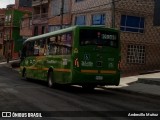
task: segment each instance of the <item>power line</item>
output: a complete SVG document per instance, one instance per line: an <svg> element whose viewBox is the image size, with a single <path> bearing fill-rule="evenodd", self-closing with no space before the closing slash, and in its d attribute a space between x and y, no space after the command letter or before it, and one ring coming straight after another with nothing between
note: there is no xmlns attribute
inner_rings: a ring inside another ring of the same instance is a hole
<svg viewBox="0 0 160 120"><path fill-rule="evenodd" d="M109 3L99 5L97 6L90 7L90 8L82 9L80 10L84 10L83 11L93 9L98 7L102 7L107 5L111 5L113 2L107 2ZM60 18L61 14L60 12L59 14L49 17L48 18L48 19L52 19L59 16ZM72 13L83 12L79 10L78 10L74 11L71 11L71 13ZM122 1L120 2L127 2L122 0L117 0L116 2L115 0L114 3ZM144 2L144 4L139 4L137 1L138 4L136 5L146 5L147 2ZM63 14L67 14L70 13L69 11L64 13L64 12L63 10ZM154 4L152 2L149 2L147 3ZM58 7L56 8L60 8L60 9L62 8ZM143 3L142 1L141 3ZM151 4L150 6L152 6ZM153 5L153 6L154 6L155 5Z"/></svg>
<svg viewBox="0 0 160 120"><path fill-rule="evenodd" d="M65 6L61 6L61 7L62 8L58 7L60 10L60 14L49 17L47 18L49 19L53 19L57 17L61 17L61 24L63 21L62 22L63 18L63 14L67 14L71 12L72 14L82 12L80 13L87 11L88 10L92 10L93 9L94 11L94 8L103 7L107 5L112 5L111 8L112 6L113 17L112 15L112 20L113 22L115 18L114 17L115 7L115 3L120 2L125 3L128 1L118 0L114 0L114 3L113 0L111 1L113 2L110 2L103 4L91 7L84 9L72 11L70 11L63 13L65 12L61 9L65 9L63 7ZM143 2L139 1L141 2L137 1L134 1L134 4L139 5L146 5L146 3L153 4L155 3L153 2ZM147 5L150 6L155 6L153 5ZM114 27L114 22L112 26ZM64 0L60 1L63 2L63 1ZM60 4L63 5L63 4L64 3ZM61 26L62 28L62 23Z"/></svg>
<svg viewBox="0 0 160 120"><path fill-rule="evenodd" d="M99 7L106 6L107 5L111 5L113 3L111 2L101 5L90 7L91 8L82 9L83 11L96 8ZM74 11L71 12L82 12L78 10ZM116 0L118 1L114 1L117 2L122 1L120 0Z"/></svg>
<svg viewBox="0 0 160 120"><path fill-rule="evenodd" d="M74 11L71 12L74 13L85 11L90 10L95 8L102 7L104 6L113 4L113 2L108 2L108 3L95 6L83 9ZM146 3L153 4L155 3L153 2L142 2L140 3L137 1L136 5L146 5ZM119 2L125 2L126 4L127 1L120 0L116 0L115 2L114 0L114 3ZM148 5L151 6L155 6L153 5ZM81 11L81 10L82 10L83 11Z"/></svg>

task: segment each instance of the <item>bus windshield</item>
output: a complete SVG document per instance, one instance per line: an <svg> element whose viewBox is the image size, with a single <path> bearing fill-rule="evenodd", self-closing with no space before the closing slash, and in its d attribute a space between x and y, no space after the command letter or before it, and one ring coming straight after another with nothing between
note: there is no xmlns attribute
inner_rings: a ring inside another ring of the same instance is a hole
<svg viewBox="0 0 160 120"><path fill-rule="evenodd" d="M92 30L84 29L80 29L79 36L80 36L79 38L80 44L81 46L88 45L94 45L103 46L118 47L118 34L114 32L109 31L99 30L94 29Z"/></svg>

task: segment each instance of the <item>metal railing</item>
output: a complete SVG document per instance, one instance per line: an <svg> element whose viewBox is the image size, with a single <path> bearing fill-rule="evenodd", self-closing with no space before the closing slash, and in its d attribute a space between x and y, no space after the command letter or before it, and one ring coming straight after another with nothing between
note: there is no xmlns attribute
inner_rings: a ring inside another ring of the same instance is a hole
<svg viewBox="0 0 160 120"><path fill-rule="evenodd" d="M48 13L42 13L40 14L33 14L33 19L39 19L44 18L48 18Z"/></svg>
<svg viewBox="0 0 160 120"><path fill-rule="evenodd" d="M10 35L6 34L5 36L4 34L4 39L5 41L10 40Z"/></svg>
<svg viewBox="0 0 160 120"><path fill-rule="evenodd" d="M38 6L39 5L48 3L48 0L33 0L32 2L32 6Z"/></svg>

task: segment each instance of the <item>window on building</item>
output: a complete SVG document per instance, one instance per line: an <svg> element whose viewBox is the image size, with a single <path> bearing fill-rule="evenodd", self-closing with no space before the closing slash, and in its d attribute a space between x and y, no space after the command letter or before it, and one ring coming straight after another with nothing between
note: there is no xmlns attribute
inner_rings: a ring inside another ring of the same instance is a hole
<svg viewBox="0 0 160 120"><path fill-rule="evenodd" d="M38 35L38 26L35 26L34 29L34 34L35 36Z"/></svg>
<svg viewBox="0 0 160 120"><path fill-rule="evenodd" d="M69 0L64 0L63 13L68 13L69 11Z"/></svg>
<svg viewBox="0 0 160 120"><path fill-rule="evenodd" d="M47 13L47 7L46 9L44 5L42 8L42 12L41 10L42 13Z"/></svg>
<svg viewBox="0 0 160 120"><path fill-rule="evenodd" d="M50 32L54 31L59 30L61 29L61 25L50 25L48 28L49 33ZM66 28L71 26L70 25L63 25L62 28Z"/></svg>
<svg viewBox="0 0 160 120"><path fill-rule="evenodd" d="M128 63L133 63L144 64L145 62L145 46L141 45L128 45L127 60Z"/></svg>
<svg viewBox="0 0 160 120"><path fill-rule="evenodd" d="M79 15L81 16L76 16L75 19L75 25L85 25L85 16L83 15Z"/></svg>
<svg viewBox="0 0 160 120"><path fill-rule="evenodd" d="M4 37L3 36L3 33L0 33L0 38Z"/></svg>
<svg viewBox="0 0 160 120"><path fill-rule="evenodd" d="M93 15L92 16L92 25L105 25L105 14L95 14Z"/></svg>
<svg viewBox="0 0 160 120"><path fill-rule="evenodd" d="M49 26L49 32L55 31L60 29L60 25L58 26Z"/></svg>
<svg viewBox="0 0 160 120"><path fill-rule="evenodd" d="M45 26L42 26L42 34L46 33L46 31Z"/></svg>
<svg viewBox="0 0 160 120"><path fill-rule="evenodd" d="M53 0L55 1L52 0L52 3L51 3L53 7L51 7L52 11L51 9L51 15L53 16L60 15L61 10L60 12L61 8L61 2L58 1L60 0Z"/></svg>
<svg viewBox="0 0 160 120"><path fill-rule="evenodd" d="M144 32L144 17L140 17L132 16L122 15L121 18L121 25L120 30L123 31L135 32L142 33Z"/></svg>
<svg viewBox="0 0 160 120"><path fill-rule="evenodd" d="M29 27L33 26L32 25L32 19L29 19Z"/></svg>
<svg viewBox="0 0 160 120"><path fill-rule="evenodd" d="M8 18L9 18L6 14L5 18L5 22L8 22Z"/></svg>
<svg viewBox="0 0 160 120"><path fill-rule="evenodd" d="M61 4L60 0L53 0L55 1L52 0L51 3L53 7L51 9L51 15L54 16L61 15L61 11L62 3ZM70 5L69 2L71 1L67 0L64 0L63 9L63 14L68 13L70 9L69 6Z"/></svg>
<svg viewBox="0 0 160 120"><path fill-rule="evenodd" d="M9 15L9 22L11 22L11 17L13 16Z"/></svg>

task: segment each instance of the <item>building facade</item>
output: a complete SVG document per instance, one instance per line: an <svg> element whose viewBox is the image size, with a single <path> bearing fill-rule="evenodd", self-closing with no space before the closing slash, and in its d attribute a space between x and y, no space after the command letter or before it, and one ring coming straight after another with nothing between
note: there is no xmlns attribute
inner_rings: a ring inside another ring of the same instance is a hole
<svg viewBox="0 0 160 120"><path fill-rule="evenodd" d="M32 0L32 6L33 10L32 14L32 18L33 22L32 20L33 28L33 34L34 36L46 33L48 32L48 5L49 7L48 2L48 0Z"/></svg>
<svg viewBox="0 0 160 120"><path fill-rule="evenodd" d="M32 0L15 0L15 8L24 7L32 7Z"/></svg>
<svg viewBox="0 0 160 120"><path fill-rule="evenodd" d="M20 35L20 23L21 19L25 13L24 11L21 11L17 9L7 9L7 11L5 13L4 31L4 55L7 59L9 57L11 59L15 59L19 58L19 52L21 48L22 44L22 37Z"/></svg>
<svg viewBox="0 0 160 120"><path fill-rule="evenodd" d="M33 35L32 28L33 30L32 25L32 15L31 17L32 13L27 13L22 17L21 21L20 34L21 37L22 35L23 41L30 37L34 36Z"/></svg>
<svg viewBox="0 0 160 120"><path fill-rule="evenodd" d="M4 27L5 13L5 9L0 9L0 60L3 59L3 49L4 51L3 46L4 48L3 43L4 35L3 37L4 31Z"/></svg>
<svg viewBox="0 0 160 120"><path fill-rule="evenodd" d="M15 0L15 5L16 9L23 11L27 11L21 19L20 26L20 35L22 38L22 42L28 38L33 36L33 32L32 21L32 10L33 12L32 5L32 0Z"/></svg>
<svg viewBox="0 0 160 120"><path fill-rule="evenodd" d="M54 31L59 29L64 28L71 26L72 22L71 9L71 0L49 0L49 4L48 19L49 17L48 22L49 32Z"/></svg>
<svg viewBox="0 0 160 120"><path fill-rule="evenodd" d="M75 25L86 25L97 26L112 27L117 29L121 31L121 36L120 34L121 42L121 64L122 74L125 73L140 73L148 70L152 70L159 69L160 67L160 34L160 28L153 25L154 7L154 0L135 0L137 1L129 0L122 0L118 1L110 0L72 0L72 24Z"/></svg>

